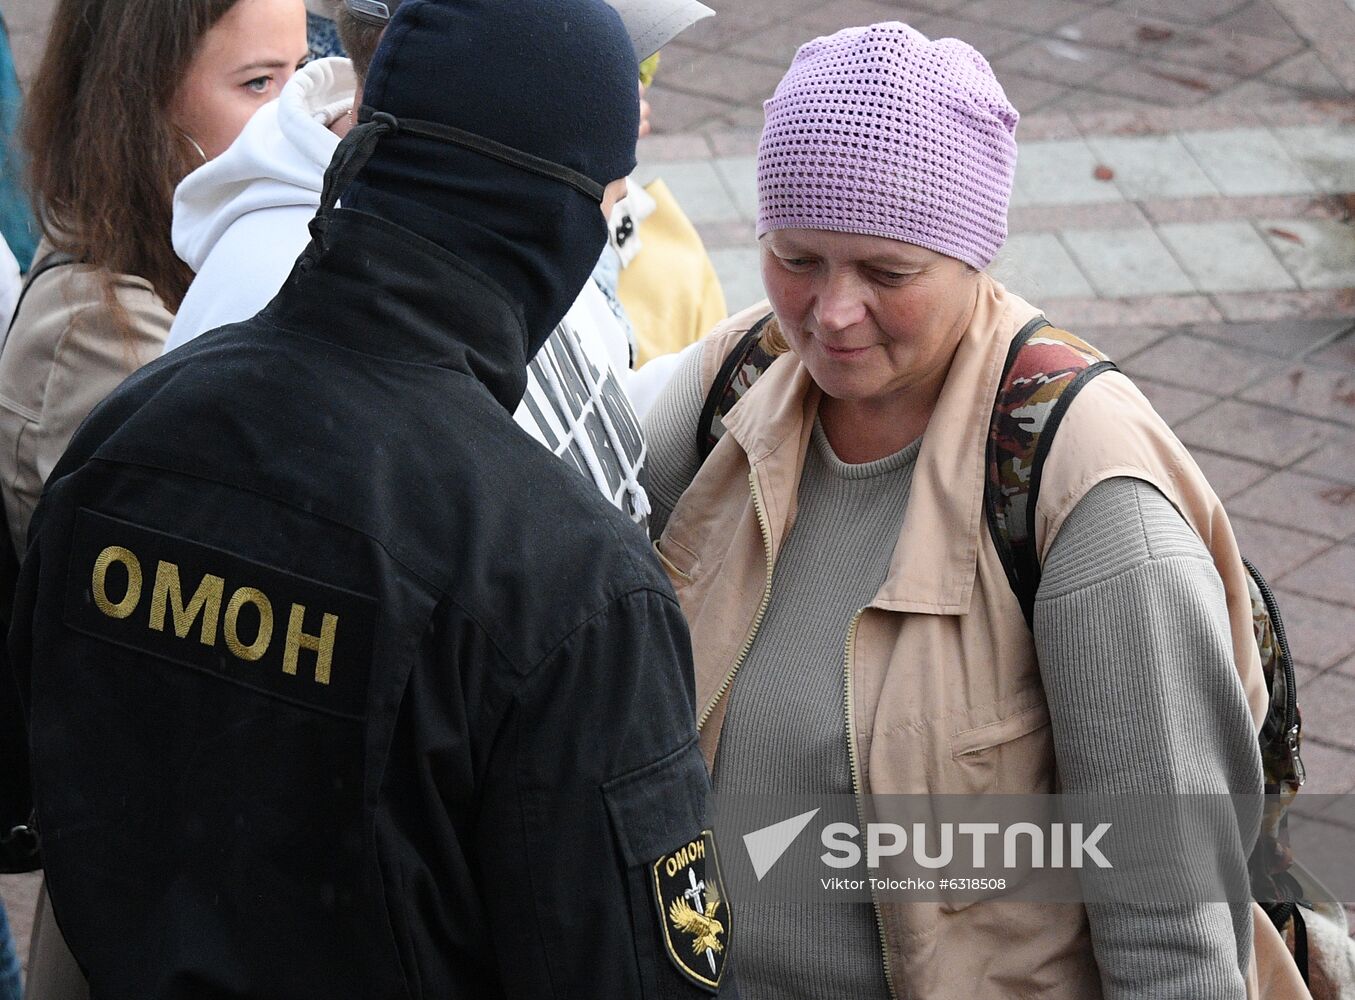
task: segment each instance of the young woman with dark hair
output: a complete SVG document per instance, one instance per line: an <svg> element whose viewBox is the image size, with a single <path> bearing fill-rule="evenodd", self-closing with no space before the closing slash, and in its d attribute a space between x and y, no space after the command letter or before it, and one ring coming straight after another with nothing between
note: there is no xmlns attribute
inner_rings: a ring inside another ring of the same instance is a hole
<svg viewBox="0 0 1355 1000"><path fill-rule="evenodd" d="M173 189L188 173L226 149L257 108L274 98L307 55L303 0L59 0L45 53L27 98L22 134L28 158L30 192L42 232L27 290L0 355L0 488L13 544L22 556L29 518L47 478L77 427L92 408L138 366L158 356L193 274L173 251L170 235ZM88 990L45 905L40 902L30 961L28 996L41 1000L88 996Z"/></svg>

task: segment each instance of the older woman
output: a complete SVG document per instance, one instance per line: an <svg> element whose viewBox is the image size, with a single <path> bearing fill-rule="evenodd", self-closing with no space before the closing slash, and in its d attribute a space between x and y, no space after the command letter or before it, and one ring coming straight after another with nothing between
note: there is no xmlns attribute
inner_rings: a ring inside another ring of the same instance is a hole
<svg viewBox="0 0 1355 1000"><path fill-rule="evenodd" d="M803 46L767 108L758 161L761 268L773 315L761 343L776 359L726 416L725 433L704 463L696 439L703 403L725 359L768 306L737 316L689 354L649 419L657 544L693 631L701 740L719 794L1108 793L1135 790L1259 793L1263 782L1254 725L1265 705L1242 566L1219 501L1173 434L1124 376L1112 372L1088 382L1070 406L1044 467L1032 541L1043 572L1028 624L984 515L988 429L1010 344L1039 312L983 272L1005 240L1018 117L981 55L957 39L931 40L901 23L846 30ZM741 905L737 958L744 997L1240 997L1251 990L1252 906L1217 903L1140 907L988 901L965 906L877 901L876 907L798 908ZM1237 869L1252 829L1220 833L1218 863Z"/></svg>

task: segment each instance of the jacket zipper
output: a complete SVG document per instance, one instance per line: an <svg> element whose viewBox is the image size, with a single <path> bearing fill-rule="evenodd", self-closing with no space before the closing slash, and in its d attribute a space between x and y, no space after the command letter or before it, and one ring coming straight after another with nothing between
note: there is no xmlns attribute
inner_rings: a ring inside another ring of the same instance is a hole
<svg viewBox="0 0 1355 1000"><path fill-rule="evenodd" d="M1283 723L1288 753L1300 785L1306 783L1306 769L1300 756L1299 743L1300 731L1297 718L1296 689L1296 677L1291 658L1285 630L1273 593L1262 576L1244 556L1244 566L1257 585L1270 618L1279 657L1284 671L1286 692Z"/></svg>
<svg viewBox="0 0 1355 1000"><path fill-rule="evenodd" d="M856 736L852 713L852 687L851 666L857 629L864 612L864 608L856 612L850 623L844 653L844 699L843 704L846 727L846 736L852 786L856 808L859 828L865 830L865 821L862 799L862 785L856 750ZM871 898L888 991L892 1000L897 1000L898 996L890 964L888 947L883 926L881 907L873 887L871 888Z"/></svg>
<svg viewBox="0 0 1355 1000"><path fill-rule="evenodd" d="M766 576L763 594L750 631L731 669L710 702L704 709L697 723L698 732L703 728L721 699L728 691L737 673L749 652L760 628L770 601L774 564L770 530L761 494L757 484L755 471L749 471L749 482L756 515L763 541L766 559Z"/></svg>

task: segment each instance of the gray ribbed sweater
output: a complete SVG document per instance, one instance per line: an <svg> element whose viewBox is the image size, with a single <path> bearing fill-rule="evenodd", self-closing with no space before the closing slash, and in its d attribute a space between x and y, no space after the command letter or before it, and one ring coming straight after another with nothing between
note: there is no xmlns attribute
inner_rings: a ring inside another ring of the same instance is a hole
<svg viewBox="0 0 1355 1000"><path fill-rule="evenodd" d="M1260 768L1254 729L1235 674L1223 587L1201 542L1160 492L1135 479L1114 479L1093 488L1069 516L1046 559L1035 612L1035 640L1050 710L1056 758L1064 791L1083 794L1147 791L1260 793ZM714 774L720 793L830 792L850 790L841 707L841 646L849 617L872 597L883 578L906 504L916 446L865 467L841 464L817 429L800 487L798 515L776 565L768 613L733 689ZM1251 939L1251 907L1221 904L1134 906L1089 905L1092 941L1106 999L1241 998ZM873 917L866 907L837 907L815 914L793 907L744 907L739 961L741 994L753 1000L830 996L885 997ZM693 433L702 402L698 352L691 353L645 422L650 451L651 529L658 533L699 466ZM1224 863L1233 868L1242 860L1235 846ZM1236 842L1220 829L1219 844Z"/></svg>

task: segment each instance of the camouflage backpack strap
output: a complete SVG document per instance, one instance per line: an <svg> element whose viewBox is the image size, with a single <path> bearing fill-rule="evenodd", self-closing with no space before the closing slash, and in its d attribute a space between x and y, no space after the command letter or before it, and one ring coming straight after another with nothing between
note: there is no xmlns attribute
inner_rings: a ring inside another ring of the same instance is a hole
<svg viewBox="0 0 1355 1000"><path fill-rule="evenodd" d="M774 317L774 313L769 313L754 324L739 340L724 360L706 397L697 427L697 449L702 461L708 456L725 432L723 418L761 375L775 361L776 355L769 353L762 344L762 334Z"/></svg>
<svg viewBox="0 0 1355 1000"><path fill-rule="evenodd" d="M1083 386L1099 374L1117 368L1101 352L1067 331L1055 328L1042 315L1027 323L1015 336L1008 351L991 418L987 456L986 508L990 532L1028 624L1033 625L1033 607L1041 569L1035 543L1035 513L1043 465L1065 411Z"/></svg>

